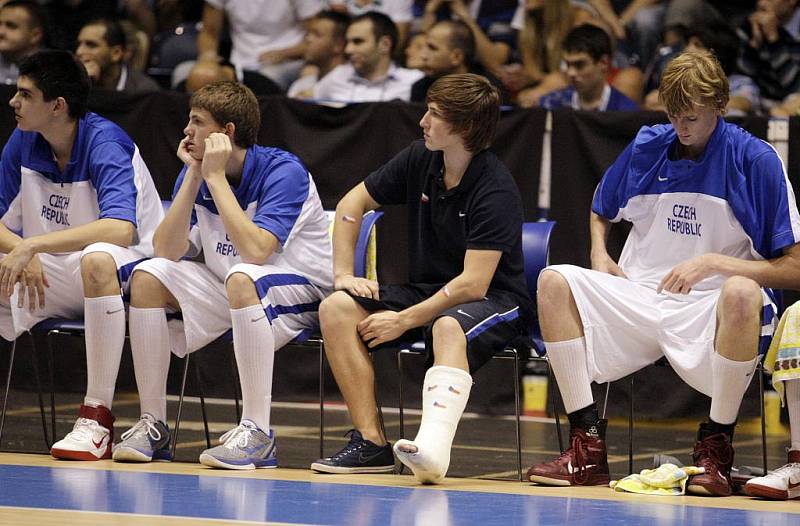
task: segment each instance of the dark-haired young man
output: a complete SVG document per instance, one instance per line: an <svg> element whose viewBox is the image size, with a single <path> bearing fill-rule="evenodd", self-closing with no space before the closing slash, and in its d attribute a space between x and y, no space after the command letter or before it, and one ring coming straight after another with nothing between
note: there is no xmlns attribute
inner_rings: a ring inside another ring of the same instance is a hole
<svg viewBox="0 0 800 526"><path fill-rule="evenodd" d="M410 100L411 85L424 75L421 71L408 69L397 66L392 59L398 40L398 33L394 22L387 16L381 13L371 11L354 18L347 27L345 52L348 62L335 68L315 85L312 97L318 100L344 102L368 102L397 100Z"/></svg>
<svg viewBox="0 0 800 526"><path fill-rule="evenodd" d="M524 334L534 310L525 285L521 239L523 213L520 194L508 169L488 150L499 118L500 93L486 78L472 74L443 76L432 85L427 94L428 110L420 122L425 140L415 142L345 195L337 207L334 236L334 293L320 305L320 321L328 358L354 424L349 444L334 456L317 460L310 469L331 473L380 473L394 471L393 451L380 430L374 393L374 373L368 352L400 338L425 338L434 365L426 373L423 389L423 416L416 439L398 441L393 450L422 483L440 483L449 468L451 443L472 387L472 374L508 343ZM406 204L409 216L409 284L389 286L353 276L353 251L362 214L380 205Z"/></svg>
<svg viewBox="0 0 800 526"><path fill-rule="evenodd" d="M41 49L47 47L48 33L45 9L37 2L33 0L12 0L4 3L0 9L0 84L14 84L18 76L18 65L23 59Z"/></svg>
<svg viewBox="0 0 800 526"><path fill-rule="evenodd" d="M16 95L9 101L18 124L2 153L2 176L4 183L0 188L0 252L5 254L0 262L0 336L11 341L43 319L57 317L85 319L88 387L74 430L53 445L51 452L57 458L92 460L110 457L114 418L110 411L125 334L125 311L121 292L127 291L128 277L136 263L152 255L152 234L164 213L151 176L133 141L116 125L86 110L90 83L83 65L68 51L40 51L21 62Z"/></svg>
<svg viewBox="0 0 800 526"><path fill-rule="evenodd" d="M132 278L130 318L131 345L141 406L141 418L114 448L113 460L141 462L170 459L170 436L166 423L166 384L171 351L181 356L204 347L231 329L243 396L243 409L240 423L221 437L221 444L200 454L201 464L234 470L277 467L275 437L269 426L274 352L295 338L305 336L318 325L317 307L332 288L330 226L311 176L298 158L283 150L255 145L261 121L258 101L250 89L236 82L225 81L203 86L191 98L189 120L176 155L186 164L178 177L172 204L154 236L155 257L137 266ZM182 321L167 322L166 311L181 312ZM203 263L182 259L203 252Z"/></svg>
<svg viewBox="0 0 800 526"><path fill-rule="evenodd" d="M571 108L575 110L616 111L637 111L638 105L624 94L609 84L608 79L612 55L611 40L606 31L594 25L586 24L572 29L565 38L563 45L563 58L569 83L568 87L544 95L540 101L541 107L550 110L562 108Z"/></svg>

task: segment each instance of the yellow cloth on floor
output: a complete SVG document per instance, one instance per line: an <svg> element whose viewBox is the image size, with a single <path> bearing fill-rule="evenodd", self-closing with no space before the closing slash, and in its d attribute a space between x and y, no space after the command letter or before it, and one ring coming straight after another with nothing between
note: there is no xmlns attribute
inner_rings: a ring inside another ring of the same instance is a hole
<svg viewBox="0 0 800 526"><path fill-rule="evenodd" d="M783 381L800 379L800 301L787 308L781 318L772 340L764 361L764 368L772 374L772 385L779 394L784 406L785 401Z"/></svg>
<svg viewBox="0 0 800 526"><path fill-rule="evenodd" d="M611 481L610 487L616 491L653 495L680 496L685 494L685 486L689 476L704 473L704 468L693 466L679 467L668 463L660 466L656 469L646 469L637 474L632 474L618 481Z"/></svg>

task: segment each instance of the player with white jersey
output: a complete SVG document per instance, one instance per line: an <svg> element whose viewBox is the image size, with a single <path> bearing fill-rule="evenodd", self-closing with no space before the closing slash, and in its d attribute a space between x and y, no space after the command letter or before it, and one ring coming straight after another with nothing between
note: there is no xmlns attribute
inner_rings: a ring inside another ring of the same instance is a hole
<svg viewBox="0 0 800 526"><path fill-rule="evenodd" d="M110 457L113 438L112 400L125 336L125 311L122 294L127 293L129 275L136 264L152 255L152 235L164 212L148 170L134 142L115 124L86 110L90 84L84 66L66 51L46 51L33 55L21 63L17 91L10 102L18 124L2 151L3 183L0 187L0 250L4 255L0 265L0 335L10 341L48 317L85 318L88 386L74 429L63 439L54 444L50 452L57 458L92 460Z"/></svg>
<svg viewBox="0 0 800 526"><path fill-rule="evenodd" d="M721 119L728 100L728 82L716 58L708 52L687 52L673 60L665 71L659 91L672 125L646 126L607 171L596 190L591 214L592 270L569 265L550 266L539 275L539 317L548 354L570 418L572 446L556 460L534 466L527 472L531 481L554 485L601 485L610 482L604 437L606 421L599 418L590 387L591 381L607 382L619 379L665 356L678 375L693 388L711 397L710 422L701 424L692 460L706 471L689 479L687 489L692 493L722 496L731 494L732 438L741 401L755 369L760 344L767 343L776 322L771 288L797 288L800 281L800 220L792 188L777 152L769 145ZM611 223L624 220L633 224L618 264L609 256L605 244Z"/></svg>
<svg viewBox="0 0 800 526"><path fill-rule="evenodd" d="M177 181L172 203L154 237L155 257L137 266L133 275L130 321L131 343L142 417L114 448L113 460L145 462L155 459L168 460L170 436L166 422L166 383L171 351L181 357L210 343L232 328L233 344L243 393L243 414L239 425L222 436L221 445L203 452L199 461L208 466L235 469L269 468L277 465L274 433L270 429L271 388L274 352L295 338L302 339L318 326L318 305L333 287L329 223L310 174L296 156L282 150L255 145L261 120L258 101L250 90L237 82L221 82L205 86L192 96L190 116L177 155L186 164ZM180 320L167 321L166 312L181 312ZM204 263L188 259L203 253Z"/></svg>

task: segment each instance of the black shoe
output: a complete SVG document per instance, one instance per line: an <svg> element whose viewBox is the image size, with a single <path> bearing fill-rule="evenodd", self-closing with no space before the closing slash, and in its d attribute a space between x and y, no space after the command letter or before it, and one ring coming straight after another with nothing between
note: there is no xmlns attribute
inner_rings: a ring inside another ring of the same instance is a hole
<svg viewBox="0 0 800 526"><path fill-rule="evenodd" d="M318 460L311 464L310 468L315 471L323 473L345 474L358 473L393 473L395 469L395 461L391 445L388 443L383 446L379 446L364 438L358 430L352 429L346 434L350 436L350 442L340 451L333 456Z"/></svg>

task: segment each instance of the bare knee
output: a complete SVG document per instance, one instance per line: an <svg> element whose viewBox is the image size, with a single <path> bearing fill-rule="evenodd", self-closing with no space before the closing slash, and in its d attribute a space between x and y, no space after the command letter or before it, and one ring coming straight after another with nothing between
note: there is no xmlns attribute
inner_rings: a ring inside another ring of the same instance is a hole
<svg viewBox="0 0 800 526"><path fill-rule="evenodd" d="M80 263L81 273L84 291L84 295L88 297L95 297L103 295L107 295L120 294L120 286L117 274L116 262L110 254L103 252L93 252L82 256Z"/></svg>
<svg viewBox="0 0 800 526"><path fill-rule="evenodd" d="M538 279L537 292L537 303L539 307L539 312L546 311L563 306L567 305L572 296L570 287L568 282L561 273L551 270L545 270L540 275Z"/></svg>
<svg viewBox="0 0 800 526"><path fill-rule="evenodd" d="M336 291L321 302L319 309L320 324L324 335L326 331L338 329L347 326L354 326L360 321L359 310L355 301L350 295L343 291Z"/></svg>
<svg viewBox="0 0 800 526"><path fill-rule="evenodd" d="M718 304L718 310L721 322L732 327L746 327L758 321L763 304L761 288L754 280L740 276L734 276L726 280L722 288Z"/></svg>
<svg viewBox="0 0 800 526"><path fill-rule="evenodd" d="M454 344L459 343L459 347L466 347L466 338L465 333L461 325L455 318L448 316L444 316L437 319L432 326L432 332L434 343L434 355L441 346L435 344L438 342L445 342Z"/></svg>
<svg viewBox="0 0 800 526"><path fill-rule="evenodd" d="M131 306L138 308L162 308L168 305L169 292L160 280L153 275L145 271L134 271L131 282Z"/></svg>
<svg viewBox="0 0 800 526"><path fill-rule="evenodd" d="M260 304L260 300L254 283L250 276L241 272L235 272L226 279L226 290L230 308L237 309Z"/></svg>

